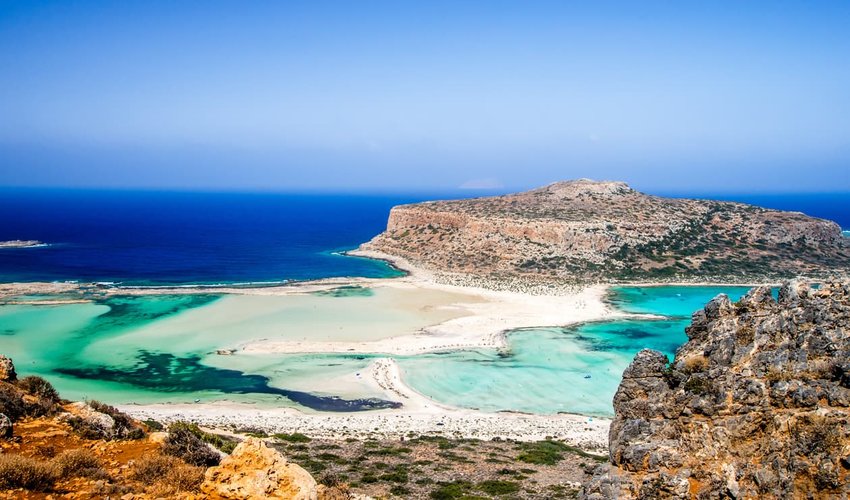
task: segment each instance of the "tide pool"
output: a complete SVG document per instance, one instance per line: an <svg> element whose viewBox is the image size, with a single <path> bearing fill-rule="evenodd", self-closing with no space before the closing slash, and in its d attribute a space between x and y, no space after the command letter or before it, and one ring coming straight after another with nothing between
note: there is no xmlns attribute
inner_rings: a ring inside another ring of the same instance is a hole
<svg viewBox="0 0 850 500"><path fill-rule="evenodd" d="M332 291L302 295L269 296L251 295L169 295L115 296L85 304L0 306L0 352L13 357L22 375L35 374L48 378L67 399L97 398L114 404L229 400L267 406L293 406L308 410L331 411L365 410L393 406L391 398L367 382L364 375L374 355L348 354L216 354L219 348L236 348L245 341L265 339L340 341L380 339L403 334L464 314L452 305L460 299L449 292L380 288L344 287ZM452 352L395 357L409 386L440 403L489 411L510 410L544 414L564 412L606 416L612 413L611 401L626 366L641 348L655 348L672 357L677 347L687 340L684 331L691 314L720 292L739 299L747 287L624 287L611 290L610 301L623 310L668 316L665 320L591 322L566 328L536 328L516 330L508 334L508 349Z"/></svg>

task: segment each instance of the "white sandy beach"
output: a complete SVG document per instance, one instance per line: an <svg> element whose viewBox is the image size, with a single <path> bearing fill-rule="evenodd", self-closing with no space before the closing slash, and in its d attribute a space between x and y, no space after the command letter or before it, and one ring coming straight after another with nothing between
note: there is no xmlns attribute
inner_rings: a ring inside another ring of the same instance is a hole
<svg viewBox="0 0 850 500"><path fill-rule="evenodd" d="M194 404L123 405L118 408L137 418L143 419L150 418L165 422L188 420L207 427L225 429L258 428L270 433L283 432L298 432L311 436L329 439L366 438L373 437L398 438L425 435L439 435L447 437L485 439L501 438L523 441L541 440L549 437L561 440L590 451L602 452L607 451L609 419L569 414L547 415L535 415L510 412L488 413L451 407L437 403L411 389L403 383L398 367L394 361L382 357L370 365L370 380L405 405L402 409L344 413L307 413L292 408L260 409L251 406L225 402L199 405Z"/></svg>

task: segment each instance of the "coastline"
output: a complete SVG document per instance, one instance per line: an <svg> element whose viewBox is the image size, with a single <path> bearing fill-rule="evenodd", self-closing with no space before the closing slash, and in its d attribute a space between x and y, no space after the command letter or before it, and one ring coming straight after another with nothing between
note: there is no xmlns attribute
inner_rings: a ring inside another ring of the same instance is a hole
<svg viewBox="0 0 850 500"><path fill-rule="evenodd" d="M474 349L502 349L507 347L507 332L525 328L571 325L616 319L651 319L659 316L621 312L607 299L611 289L622 284L598 284L581 287L571 284L541 289L527 283L509 290L495 290L476 285L476 280L460 284L443 280L433 273L413 265L404 259L368 250L355 250L345 253L355 257L383 260L405 275L391 278L330 278L253 286L236 285L126 286L108 284L56 283L0 283L0 299L18 295L56 295L55 299L11 301L5 303L44 305L92 301L95 297L134 295L202 294L280 296L311 294L347 286L447 292L462 297L446 307L461 313L450 319L425 327L415 332L369 341L251 340L234 347L240 354L357 353L407 355ZM528 441L553 437L588 450L604 450L607 445L609 418L569 414L540 415L511 412L492 413L440 404L417 392L406 384L398 364L390 358L377 358L370 363L365 382L378 392L403 404L403 408L363 412L325 413L293 408L259 408L253 405L224 400L200 404L130 404L118 406L137 418L151 418L162 421L189 420L208 427L229 428L257 427L272 432L297 432L332 439L361 438L377 435L394 438L414 434L433 434L454 437L486 439L498 438ZM629 284L623 286L678 286L666 283ZM719 285L715 283L686 283L679 286ZM221 346L224 352L235 346Z"/></svg>
<svg viewBox="0 0 850 500"><path fill-rule="evenodd" d="M259 409L251 405L225 401L203 404L182 404L116 405L119 409L138 419L153 419L166 423L181 420L189 420L205 427L235 430L243 428L258 428L270 433L284 432L289 433L298 432L313 437L335 440L362 439L376 437L396 439L424 435L487 440L496 438L520 441L532 441L555 438L588 451L606 452L611 418L562 413L554 415L540 415L506 411L494 413L458 408L435 402L404 384L401 372L396 362L387 358L379 358L370 363L368 380L400 401L405 405L400 409L333 413L309 413L292 408Z"/></svg>

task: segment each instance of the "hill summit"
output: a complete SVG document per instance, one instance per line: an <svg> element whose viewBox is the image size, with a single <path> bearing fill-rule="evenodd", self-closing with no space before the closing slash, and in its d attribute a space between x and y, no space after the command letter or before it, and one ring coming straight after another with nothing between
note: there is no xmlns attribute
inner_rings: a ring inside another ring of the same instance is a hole
<svg viewBox="0 0 850 500"><path fill-rule="evenodd" d="M721 279L731 281L748 281L785 278L801 275L816 277L842 275L850 265L850 243L836 223L795 212L780 211L734 202L659 197L638 192L623 182L582 179L558 182L525 192L491 197L427 202L393 207L386 230L361 248L403 258L420 267L436 272L469 274L490 277L528 277L582 281L606 279L625 281L670 279Z"/></svg>

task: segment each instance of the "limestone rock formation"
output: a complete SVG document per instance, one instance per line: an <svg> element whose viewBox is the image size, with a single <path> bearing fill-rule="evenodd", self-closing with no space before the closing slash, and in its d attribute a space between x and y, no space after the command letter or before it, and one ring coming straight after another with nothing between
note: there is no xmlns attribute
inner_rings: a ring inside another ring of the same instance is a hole
<svg viewBox="0 0 850 500"><path fill-rule="evenodd" d="M781 288L777 302L767 287L754 288L736 304L721 294L694 315L692 325L686 330L690 340L678 350L672 365L662 353L646 350L638 354L625 372L614 400L616 416L610 428L609 463L601 467L582 495L585 499L622 498L850 498L850 282L828 284L815 289L795 280Z"/></svg>
<svg viewBox="0 0 850 500"><path fill-rule="evenodd" d="M5 382L13 382L17 380L17 376L14 365L12 359L4 355L0 355L0 381Z"/></svg>
<svg viewBox="0 0 850 500"><path fill-rule="evenodd" d="M65 406L69 413L60 415L58 419L64 420L71 416L79 418L88 425L107 435L115 426L115 421L110 415L97 411L84 402L75 402Z"/></svg>
<svg viewBox="0 0 850 500"><path fill-rule="evenodd" d="M267 446L264 441L256 438L248 438L235 448L231 455L223 460L219 466L208 469L201 489L204 494L217 498L236 499L265 498L277 498L295 500L318 500L318 487L316 482L306 470L296 464L288 462L279 452Z"/></svg>
<svg viewBox="0 0 850 500"><path fill-rule="evenodd" d="M643 194L620 182L575 181L561 182L523 193L492 197L419 203L392 208L386 231L360 248L403 258L421 268L440 273L461 273L496 278L517 277L585 281L603 278L624 280L714 278L744 282L760 281L767 277L786 279L797 275L844 276L850 265L850 239L844 237L838 224L797 213L770 210L740 203L666 198Z"/></svg>

